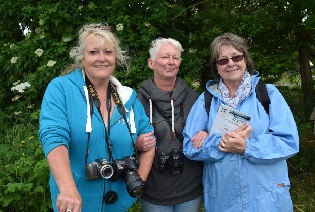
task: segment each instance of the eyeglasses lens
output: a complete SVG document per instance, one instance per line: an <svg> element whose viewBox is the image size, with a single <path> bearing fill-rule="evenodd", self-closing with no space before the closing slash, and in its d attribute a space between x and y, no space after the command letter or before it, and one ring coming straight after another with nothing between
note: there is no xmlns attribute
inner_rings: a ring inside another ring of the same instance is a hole
<svg viewBox="0 0 315 212"><path fill-rule="evenodd" d="M236 55L238 56L234 56L230 58L227 58L217 60L217 64L220 65L224 65L228 64L229 60L230 59L232 59L233 62L238 62L242 60L243 60L244 56L242 55Z"/></svg>

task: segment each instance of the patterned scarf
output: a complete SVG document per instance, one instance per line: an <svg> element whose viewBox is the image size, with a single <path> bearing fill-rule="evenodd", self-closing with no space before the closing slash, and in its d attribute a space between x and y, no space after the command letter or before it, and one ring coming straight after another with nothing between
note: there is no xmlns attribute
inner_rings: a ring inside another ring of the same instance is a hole
<svg viewBox="0 0 315 212"><path fill-rule="evenodd" d="M238 104L242 102L243 100L247 98L251 90L251 78L249 72L245 71L245 72L242 79L240 84L236 92L236 96L234 98L230 98L229 95L229 91L226 85L223 83L222 78L220 79L218 89L223 99L227 104L229 106L233 108L236 108Z"/></svg>

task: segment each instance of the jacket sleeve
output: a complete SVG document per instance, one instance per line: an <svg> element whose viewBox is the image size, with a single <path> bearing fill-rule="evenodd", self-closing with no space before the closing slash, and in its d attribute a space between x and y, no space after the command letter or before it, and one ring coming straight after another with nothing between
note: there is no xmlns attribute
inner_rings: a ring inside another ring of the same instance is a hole
<svg viewBox="0 0 315 212"><path fill-rule="evenodd" d="M193 142L190 140L200 131L205 131L209 132L210 130L209 126L210 126L208 115L205 109L204 93L202 93L197 100L190 111L186 123L186 125L183 131L184 140L183 143L183 151L186 157L192 160L195 160L209 162L216 161L220 159L226 155L226 153L220 151L218 147L221 137L219 134L214 134L207 137L200 148L196 149L193 146Z"/></svg>
<svg viewBox="0 0 315 212"><path fill-rule="evenodd" d="M69 142L69 128L66 115L66 106L65 93L59 79L58 78L51 81L48 86L45 92L41 107L40 117L39 121L39 125L40 125L38 134L40 139L45 156L47 156L50 151L58 146L64 145L68 148Z"/></svg>
<svg viewBox="0 0 315 212"><path fill-rule="evenodd" d="M269 107L269 118L263 109L256 114L259 116L260 120L267 120L257 124L251 121L250 125L251 124L253 128L253 131L251 135L251 139L247 140L245 152L244 157L252 163L267 164L277 163L282 160L286 160L296 154L299 150L299 139L297 127L294 118L290 109L283 96L275 86L268 84L267 87L271 103ZM260 132L254 129L262 129L262 131ZM263 108L262 106L259 108Z"/></svg>

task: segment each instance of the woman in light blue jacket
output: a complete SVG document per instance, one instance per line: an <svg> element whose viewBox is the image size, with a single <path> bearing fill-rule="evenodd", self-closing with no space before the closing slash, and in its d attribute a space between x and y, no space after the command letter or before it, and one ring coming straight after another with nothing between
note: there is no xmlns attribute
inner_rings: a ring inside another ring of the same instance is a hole
<svg viewBox="0 0 315 212"><path fill-rule="evenodd" d="M204 203L205 211L212 212L233 212L237 211L260 212L293 211L292 201L289 193L290 183L288 176L288 169L286 160L299 152L299 140L297 128L291 111L284 98L275 86L268 84L266 86L270 101L269 115L257 98L255 88L260 78L254 68L253 62L249 55L245 41L237 35L227 33L216 38L211 45L211 69L217 81L208 81L207 90L212 94L212 98L209 116L205 109L205 100L204 93L200 95L189 114L184 131L184 153L189 159L204 161L203 181L204 187ZM208 134L213 124L221 104L228 106L251 116L251 120L235 130L230 130L221 136L219 133Z"/></svg>
<svg viewBox="0 0 315 212"><path fill-rule="evenodd" d="M107 26L99 24L91 24L83 27L79 33L79 43L74 55L77 68L66 75L53 79L49 84L46 90L41 107L39 137L51 171L50 186L52 202L54 211L67 212L81 212L126 211L146 189L144 182L149 174L154 155L154 149L141 153L138 158L134 143L140 134L153 132L153 128L150 124L142 105L136 97L136 92L131 88L124 86L112 75L116 64L124 64L126 57L120 49L118 40ZM140 164L136 164L139 158Z"/></svg>

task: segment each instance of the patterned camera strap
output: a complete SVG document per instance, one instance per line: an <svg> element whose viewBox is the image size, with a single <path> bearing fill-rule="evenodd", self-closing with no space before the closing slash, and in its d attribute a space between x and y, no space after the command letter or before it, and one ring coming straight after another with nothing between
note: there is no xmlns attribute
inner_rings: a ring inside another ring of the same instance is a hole
<svg viewBox="0 0 315 212"><path fill-rule="evenodd" d="M135 147L135 143L133 139L130 127L127 121L125 108L118 93L115 89L113 85L109 82L109 87L108 85L107 91L106 108L108 112L108 124L107 122L108 129L105 129L106 137L106 141L110 158L113 162L115 160L113 156L112 149L112 147L109 139L110 133L110 121L111 101L111 96L113 93L113 97L118 109L119 113L122 115L128 129L132 142L133 145L135 158L138 159L138 154ZM85 76L85 81L88 88L89 96L90 101L95 105L99 113L102 115L100 108L100 101L97 94L96 90L94 86L90 81L86 75ZM88 144L86 150L85 164L87 164L88 153L90 137L90 132L88 135ZM94 105L90 104L90 107L91 117L93 113L93 106Z"/></svg>

